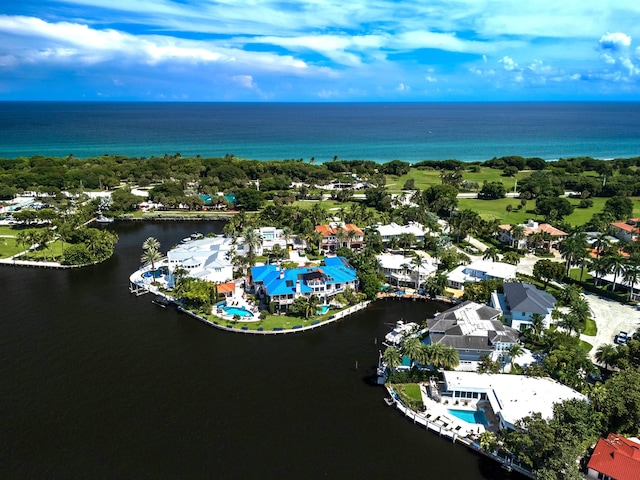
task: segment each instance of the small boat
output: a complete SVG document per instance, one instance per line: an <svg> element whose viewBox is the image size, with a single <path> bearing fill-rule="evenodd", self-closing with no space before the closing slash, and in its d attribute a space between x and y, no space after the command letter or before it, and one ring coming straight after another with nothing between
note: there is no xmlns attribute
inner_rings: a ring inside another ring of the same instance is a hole
<svg viewBox="0 0 640 480"><path fill-rule="evenodd" d="M109 224L114 222L114 219L109 217L106 217L101 214L97 217L96 221L97 223L104 224Z"/></svg>
<svg viewBox="0 0 640 480"><path fill-rule="evenodd" d="M397 347L402 343L403 339L415 330L418 324L411 322L405 323L403 320L399 320L393 330L386 335L383 344L387 346Z"/></svg>
<svg viewBox="0 0 640 480"><path fill-rule="evenodd" d="M392 406L395 402L395 400L391 398L385 396L384 401L388 406Z"/></svg>
<svg viewBox="0 0 640 480"><path fill-rule="evenodd" d="M166 308L171 302L166 297L160 296L158 296L152 300L152 303L159 306L163 308Z"/></svg>

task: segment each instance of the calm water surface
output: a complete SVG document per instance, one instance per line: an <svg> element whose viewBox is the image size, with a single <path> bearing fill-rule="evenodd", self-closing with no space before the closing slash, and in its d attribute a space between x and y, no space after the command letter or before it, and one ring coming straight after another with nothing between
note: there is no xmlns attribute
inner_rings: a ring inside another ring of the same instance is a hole
<svg viewBox="0 0 640 480"><path fill-rule="evenodd" d="M208 232L222 227L213 223L115 225L121 239L115 256L103 265L74 272L0 267L0 284L3 290L0 318L0 478L121 479L131 478L314 479L402 478L499 479L509 476L499 466L412 424L383 403L384 390L365 381L373 372L379 346L374 344L398 318L421 321L438 305L397 301L380 303L342 322L317 331L288 336L266 338L231 334L211 329L186 316L152 305L150 296L135 297L128 293L128 275L138 267L142 241L149 236L157 237L166 249L194 230Z"/></svg>

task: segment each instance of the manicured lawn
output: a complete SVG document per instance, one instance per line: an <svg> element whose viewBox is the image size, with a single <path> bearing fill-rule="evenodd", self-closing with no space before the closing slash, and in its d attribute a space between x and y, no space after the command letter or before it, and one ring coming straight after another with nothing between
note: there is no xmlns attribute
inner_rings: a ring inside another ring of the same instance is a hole
<svg viewBox="0 0 640 480"><path fill-rule="evenodd" d="M591 350L593 347L593 345L589 343L584 341L580 341L579 348L588 354Z"/></svg>
<svg viewBox="0 0 640 480"><path fill-rule="evenodd" d="M327 314L314 316L306 320L304 318L284 315L268 315L266 319L256 322L235 322L223 319L214 315L206 315L207 319L212 322L216 322L221 325L237 329L243 329L245 326L247 330L257 330L261 328L267 332L275 328L288 329L299 326L305 327L315 323L325 321L339 310L331 309Z"/></svg>
<svg viewBox="0 0 640 480"><path fill-rule="evenodd" d="M414 401L422 402L422 396L420 390L419 384L400 384L394 386L394 387L398 393Z"/></svg>
<svg viewBox="0 0 640 480"><path fill-rule="evenodd" d="M33 251L21 257L22 260L30 260L53 261L59 261L63 256L63 241L58 240L53 243L49 245L47 249L41 249ZM65 244L65 249L71 245L69 244ZM52 253L54 258L52 259Z"/></svg>
<svg viewBox="0 0 640 480"><path fill-rule="evenodd" d="M20 245L19 246L14 238L0 238L0 258L7 258L12 256L25 249Z"/></svg>
<svg viewBox="0 0 640 480"><path fill-rule="evenodd" d="M399 177L393 176L387 176L387 188L391 191L397 191L401 190L407 180L411 178L415 180L415 186L421 190L433 185L437 185L441 183L440 176L440 170L424 170L413 168L407 174ZM464 180L478 183L481 188L484 181L492 182L499 181L503 183L507 191L512 191L515 184L516 178L520 180L529 176L531 171L522 171L518 173L516 177L506 177L502 176L502 170L481 167L479 172L476 173L466 170L463 173Z"/></svg>
<svg viewBox="0 0 640 480"><path fill-rule="evenodd" d="M587 319L586 322L584 331L582 332L584 335L591 336L595 336L597 333L597 329L596 322L592 319Z"/></svg>
<svg viewBox="0 0 640 480"><path fill-rule="evenodd" d="M13 226L7 225L0 225L0 236L15 236L18 231Z"/></svg>
<svg viewBox="0 0 640 480"><path fill-rule="evenodd" d="M478 212L482 218L486 220L499 219L502 224L521 224L531 219L542 221L542 217L537 217L533 210L536 202L529 200L526 206L520 210L516 209L520 203L520 199L512 198L507 198L492 200L482 200L466 198L458 198L459 209L469 209ZM511 212L506 211L507 204L513 207Z"/></svg>

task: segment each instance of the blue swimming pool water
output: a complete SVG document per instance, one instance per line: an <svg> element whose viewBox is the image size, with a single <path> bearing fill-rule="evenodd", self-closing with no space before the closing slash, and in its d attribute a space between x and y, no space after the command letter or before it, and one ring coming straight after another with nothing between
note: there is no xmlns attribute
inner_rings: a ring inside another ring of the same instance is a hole
<svg viewBox="0 0 640 480"><path fill-rule="evenodd" d="M482 410L471 411L465 410L461 410L449 409L448 412L452 415L468 423L475 424L481 424L488 427L488 423L485 415Z"/></svg>
<svg viewBox="0 0 640 480"><path fill-rule="evenodd" d="M237 307L229 306L227 307L222 307L222 308L227 314L232 315L237 315L241 317L245 317L253 315L252 314L252 313L242 307Z"/></svg>
<svg viewBox="0 0 640 480"><path fill-rule="evenodd" d="M318 307L317 314L321 315L326 314L330 307L329 305L322 305Z"/></svg>

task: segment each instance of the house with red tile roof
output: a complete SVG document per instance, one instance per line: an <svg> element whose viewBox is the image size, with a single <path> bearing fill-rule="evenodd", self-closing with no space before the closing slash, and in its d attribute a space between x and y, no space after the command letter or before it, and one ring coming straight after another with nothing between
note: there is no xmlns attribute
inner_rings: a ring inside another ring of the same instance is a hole
<svg viewBox="0 0 640 480"><path fill-rule="evenodd" d="M587 477L595 479L618 480L635 480L640 479L640 444L636 439L632 440L613 433L610 433L606 439L600 438L587 465Z"/></svg>
<svg viewBox="0 0 640 480"><path fill-rule="evenodd" d="M326 252L334 252L339 248L345 246L354 250L358 250L364 247L364 232L354 224L336 223L331 223L327 225L318 225L314 229L321 234L322 238L320 242L320 249Z"/></svg>
<svg viewBox="0 0 640 480"><path fill-rule="evenodd" d="M614 222L610 224L611 233L617 238L623 241L633 241L637 240L640 232L640 218L631 218L625 222Z"/></svg>
<svg viewBox="0 0 640 480"><path fill-rule="evenodd" d="M549 234L550 238L542 247L547 248L555 247L556 245L567 237L567 233L547 223L540 224L530 219L526 224L522 224L524 236L524 238L518 240L516 248L522 249L527 248L529 242L529 238L531 235L543 232ZM499 225L499 240L504 243L513 244L514 240L511 234L512 226L507 224L503 225Z"/></svg>

